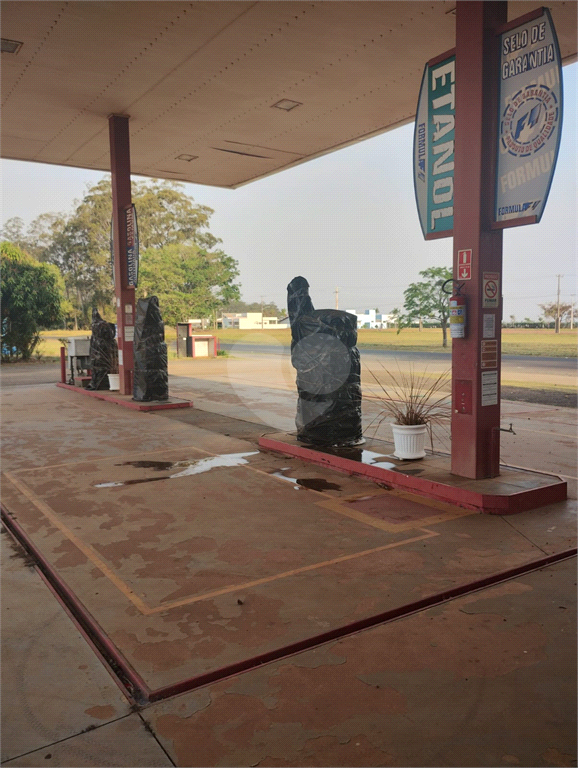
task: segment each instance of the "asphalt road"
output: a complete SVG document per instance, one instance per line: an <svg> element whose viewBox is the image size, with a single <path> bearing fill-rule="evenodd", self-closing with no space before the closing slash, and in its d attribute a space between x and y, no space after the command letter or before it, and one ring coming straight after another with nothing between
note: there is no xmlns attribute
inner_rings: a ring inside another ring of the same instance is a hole
<svg viewBox="0 0 578 768"><path fill-rule="evenodd" d="M502 355L502 371L523 370L529 372L544 372L557 376L567 376L573 379L568 386L575 385L578 368L578 358ZM451 359L451 352L419 352L376 349L360 347L361 358L406 361L413 361L446 362L449 367ZM222 343L220 348L236 355L259 354L281 355L289 353L289 348L278 345L255 345L236 343Z"/></svg>
<svg viewBox="0 0 578 768"><path fill-rule="evenodd" d="M526 387L530 384L537 389L544 387L546 383L551 387L552 383L562 387L576 387L578 364L577 358L515 356L504 355L502 359L502 381L524 383ZM29 363L5 364L1 366L0 384L4 387L52 383L60 380L60 362L31 362ZM449 367L451 360L451 353L401 352L361 348L361 359L368 364L396 360L400 362L414 362L421 361L442 369ZM220 345L235 357L270 355L276 356L289 354L288 348L278 345L253 345L236 343Z"/></svg>

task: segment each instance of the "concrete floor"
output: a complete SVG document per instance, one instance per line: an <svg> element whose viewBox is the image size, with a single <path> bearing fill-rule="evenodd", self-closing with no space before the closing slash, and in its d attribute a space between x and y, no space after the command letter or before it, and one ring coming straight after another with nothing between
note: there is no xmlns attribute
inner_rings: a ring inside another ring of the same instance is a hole
<svg viewBox="0 0 578 768"><path fill-rule="evenodd" d="M170 394L195 400L196 409L141 414L48 385L4 387L2 503L152 693L204 674L224 675L228 665L248 663L260 654L278 654L276 660L154 703L135 706L65 610L6 533L3 537L3 764L28 766L389 765L574 765L576 758L575 620L576 560L565 560L353 634L344 627L490 575L575 547L576 411L506 403L522 439L507 447L516 465L561 473L569 480L570 501L508 517L489 516L378 487L372 482L258 450L258 439L264 432L291 428L295 399L283 370L266 371L266 361L220 360L177 363ZM315 647L283 657L284 647L310 641ZM343 636L320 642L333 629Z"/></svg>

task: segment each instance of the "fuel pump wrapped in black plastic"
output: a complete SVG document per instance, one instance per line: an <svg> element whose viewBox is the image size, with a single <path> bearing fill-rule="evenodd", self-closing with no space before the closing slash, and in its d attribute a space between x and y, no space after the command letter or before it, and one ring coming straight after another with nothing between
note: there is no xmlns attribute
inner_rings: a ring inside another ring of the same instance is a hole
<svg viewBox="0 0 578 768"><path fill-rule="evenodd" d="M292 340L291 348L292 364L297 372L298 399L296 421L298 439L304 442L332 446L346 446L362 443L360 359L357 343L357 316L342 311L329 309L315 310L308 292L309 285L303 277L296 277L288 286L288 311L291 324Z"/></svg>
<svg viewBox="0 0 578 768"><path fill-rule="evenodd" d="M105 321L94 307L92 311L90 350L90 357L91 379L87 389L92 390L110 390L108 373L118 373L118 346L115 338L116 332L115 324Z"/></svg>
<svg viewBox="0 0 578 768"><path fill-rule="evenodd" d="M168 400L168 369L167 346L164 340L164 328L157 296L137 300L133 348L134 359L133 400L138 401Z"/></svg>

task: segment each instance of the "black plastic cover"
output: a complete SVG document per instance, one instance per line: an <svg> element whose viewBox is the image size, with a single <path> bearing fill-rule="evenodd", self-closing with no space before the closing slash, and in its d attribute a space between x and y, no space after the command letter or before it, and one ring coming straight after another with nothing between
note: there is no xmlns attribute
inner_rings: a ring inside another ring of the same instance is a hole
<svg viewBox="0 0 578 768"><path fill-rule="evenodd" d="M297 372L296 382L299 396L297 406L296 424L298 440L314 444L332 446L343 446L359 444L362 440L360 365L360 357L357 347L357 316L342 311L329 309L315 310L308 293L308 283L303 277L297 277L288 285L288 307L292 333L292 363Z"/></svg>
<svg viewBox="0 0 578 768"><path fill-rule="evenodd" d="M167 346L164 340L164 328L157 296L137 300L133 352L134 356L133 399L140 402L163 400L168 400L168 365Z"/></svg>
<svg viewBox="0 0 578 768"><path fill-rule="evenodd" d="M118 346L115 338L116 330L115 324L105 321L94 307L92 311L92 320L91 325L92 335L90 341L90 356L91 382L86 389L93 390L108 390L110 387L108 379L108 373L118 373Z"/></svg>

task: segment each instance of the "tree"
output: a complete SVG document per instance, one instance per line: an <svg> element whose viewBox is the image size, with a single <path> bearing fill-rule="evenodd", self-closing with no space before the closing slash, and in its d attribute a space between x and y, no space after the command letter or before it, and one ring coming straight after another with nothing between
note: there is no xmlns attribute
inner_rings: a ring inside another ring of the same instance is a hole
<svg viewBox="0 0 578 768"><path fill-rule="evenodd" d="M391 321L397 330L397 335L399 335L402 329L409 324L403 314L399 308L395 308L390 312Z"/></svg>
<svg viewBox="0 0 578 768"><path fill-rule="evenodd" d="M274 302L262 303L257 302L249 303L240 300L230 302L221 308L222 311L228 313L236 313L259 312L263 311L264 316L267 316L281 318L286 315L286 311L282 311Z"/></svg>
<svg viewBox="0 0 578 768"><path fill-rule="evenodd" d="M43 213L33 220L25 233L24 222L20 217L14 217L6 221L1 233L0 239L12 243L39 261L46 261L45 252L65 223L65 218L62 214L50 213Z"/></svg>
<svg viewBox="0 0 578 768"><path fill-rule="evenodd" d="M6 221L0 232L0 238L2 241L10 243L21 249L26 249L27 239L24 230L24 221L19 217L12 217Z"/></svg>
<svg viewBox="0 0 578 768"><path fill-rule="evenodd" d="M11 243L3 242L0 246L0 255L2 267L1 303L2 331L2 360L29 359L40 340L39 329L52 326L61 320L61 300L62 280L57 269L52 265L40 263Z"/></svg>
<svg viewBox="0 0 578 768"><path fill-rule="evenodd" d="M542 309L545 318L551 318L556 323L558 316L560 325L564 322L570 323L570 320L576 312L576 305L572 303L564 303L552 302L550 303L537 305Z"/></svg>
<svg viewBox="0 0 578 768"><path fill-rule="evenodd" d="M196 313L208 318L221 303L238 298L239 290L233 281L238 276L237 263L218 249L219 240L207 230L212 209L197 204L182 191L183 184L167 181L134 181L132 185L132 197L137 211L143 291L158 294L163 314L168 307L169 317L181 319ZM34 220L24 235L22 222L13 221L9 231L27 244L29 248L39 259L57 265L62 274L75 326L89 327L92 308L96 307L104 318L115 320L110 244L112 201L110 178L106 177L90 187L69 217L46 213ZM181 250L166 246L182 245ZM155 250L164 252L155 255Z"/></svg>
<svg viewBox="0 0 578 768"><path fill-rule="evenodd" d="M144 250L152 247L157 248L173 243L194 244L209 250L221 241L206 230L210 218L214 211L208 207L197 204L182 191L183 185L177 182L163 181L132 183L132 198L137 210L140 246Z"/></svg>
<svg viewBox="0 0 578 768"><path fill-rule="evenodd" d="M209 252L196 245L185 245L174 243L160 248L150 247L143 253L139 273L139 287L136 295L146 296L152 293L158 296L164 323L174 325L191 317L200 318L211 318L220 307L240 297L239 286L233 282L239 274L236 261L220 250Z"/></svg>
<svg viewBox="0 0 578 768"><path fill-rule="evenodd" d="M441 290L444 282L452 278L452 273L450 269L443 267L431 267L418 273L425 280L410 285L404 292L404 307L405 313L398 321L398 328L408 325L416 320L429 319L439 322L442 329L442 346L447 348L447 330L449 318L449 296Z"/></svg>

